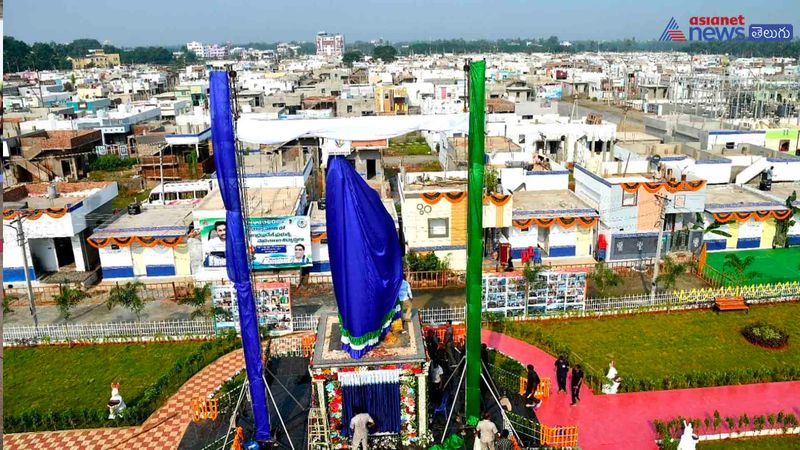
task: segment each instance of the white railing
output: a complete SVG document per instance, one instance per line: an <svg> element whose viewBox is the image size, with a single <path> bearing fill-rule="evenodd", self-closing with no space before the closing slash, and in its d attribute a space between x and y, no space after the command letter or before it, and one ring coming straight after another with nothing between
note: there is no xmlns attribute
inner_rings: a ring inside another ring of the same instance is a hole
<svg viewBox="0 0 800 450"><path fill-rule="evenodd" d="M159 322L121 322L78 324L60 324L40 325L38 330L31 326L6 326L3 330L3 346L13 346L69 342L126 342L206 338L215 334L213 320L176 320ZM710 307L718 296L742 296L750 304L792 301L800 299L800 281L765 285L695 289L662 293L657 294L653 300L647 295L587 299L584 310L548 311L546 315L522 315L508 319L515 320L533 320L557 317L590 316L623 314L634 312L669 310L680 310ZM421 323L428 325L439 325L447 322L464 323L467 309L463 306L437 308L423 308L419 310ZM293 317L293 331L316 331L319 321L319 316L308 314ZM497 314L484 313L484 320L496 320ZM299 342L291 344L292 349L302 347Z"/></svg>
<svg viewBox="0 0 800 450"><path fill-rule="evenodd" d="M292 316L293 328L294 331L316 331L318 325L319 317L309 314L305 315Z"/></svg>
<svg viewBox="0 0 800 450"><path fill-rule="evenodd" d="M87 341L92 342L116 342L170 340L198 338L206 338L214 334L213 322L209 320L177 320L157 322L121 322L74 324L56 324L40 325L38 329L32 326L6 326L3 330L3 346L9 346L28 345L32 344Z"/></svg>

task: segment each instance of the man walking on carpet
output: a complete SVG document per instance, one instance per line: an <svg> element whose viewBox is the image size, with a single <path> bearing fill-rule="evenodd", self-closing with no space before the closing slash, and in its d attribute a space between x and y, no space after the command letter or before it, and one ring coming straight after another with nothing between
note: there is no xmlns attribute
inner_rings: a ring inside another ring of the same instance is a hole
<svg viewBox="0 0 800 450"><path fill-rule="evenodd" d="M523 396L524 399L529 399L533 402L525 405L527 407L539 408L542 404L542 400L536 398L535 394L540 383L540 378L535 370L533 365L529 364L527 367L527 377L526 390Z"/></svg>

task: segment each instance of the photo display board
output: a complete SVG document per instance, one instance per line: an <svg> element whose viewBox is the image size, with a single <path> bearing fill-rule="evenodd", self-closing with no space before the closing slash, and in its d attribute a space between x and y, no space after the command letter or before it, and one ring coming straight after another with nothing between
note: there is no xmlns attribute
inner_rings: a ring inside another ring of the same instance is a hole
<svg viewBox="0 0 800 450"><path fill-rule="evenodd" d="M259 327L270 327L270 335L279 335L293 332L292 322L290 284L287 282L262 282L254 284L254 294ZM240 332L239 316L236 290L232 284L225 285L213 285L212 290L213 305L219 312L214 316L215 330L235 329Z"/></svg>
<svg viewBox="0 0 800 450"><path fill-rule="evenodd" d="M506 317L514 317L528 315L540 315L553 311L584 310L587 293L587 271L542 271L538 276L543 286L539 288L530 288L521 272L499 273L495 274L487 273L483 274L482 291L482 310L489 313L501 314Z"/></svg>

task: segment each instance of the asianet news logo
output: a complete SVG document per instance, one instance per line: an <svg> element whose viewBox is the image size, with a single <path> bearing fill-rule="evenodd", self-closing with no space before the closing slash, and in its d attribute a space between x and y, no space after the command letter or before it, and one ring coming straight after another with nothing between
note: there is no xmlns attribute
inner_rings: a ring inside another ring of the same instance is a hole
<svg viewBox="0 0 800 450"><path fill-rule="evenodd" d="M741 15L736 16L694 16L689 19L688 41L789 41L793 39L793 24L752 24L746 27L745 17ZM683 42L687 41L687 37L673 16L665 28L659 40L664 41Z"/></svg>

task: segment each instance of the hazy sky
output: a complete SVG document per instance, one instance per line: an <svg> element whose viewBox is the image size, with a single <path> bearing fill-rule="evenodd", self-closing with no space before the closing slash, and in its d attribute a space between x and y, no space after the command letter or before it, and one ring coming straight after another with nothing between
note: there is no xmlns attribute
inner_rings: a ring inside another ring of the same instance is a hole
<svg viewBox="0 0 800 450"><path fill-rule="evenodd" d="M697 15L744 15L747 23L792 23L797 37L800 32L800 0L705 0L677 0L663 1L641 0L496 0L486 1L464 0L382 0L370 2L346 0L8 0L4 4L5 34L30 42L39 41L67 42L76 38L89 37L122 46L145 45L177 45L190 41L243 43L300 40L311 41L317 31L342 32L348 41L382 38L394 41L461 37L466 39L557 36L563 39L585 39L608 40L629 37L645 40L658 39L670 17L674 16L685 32L689 17Z"/></svg>

